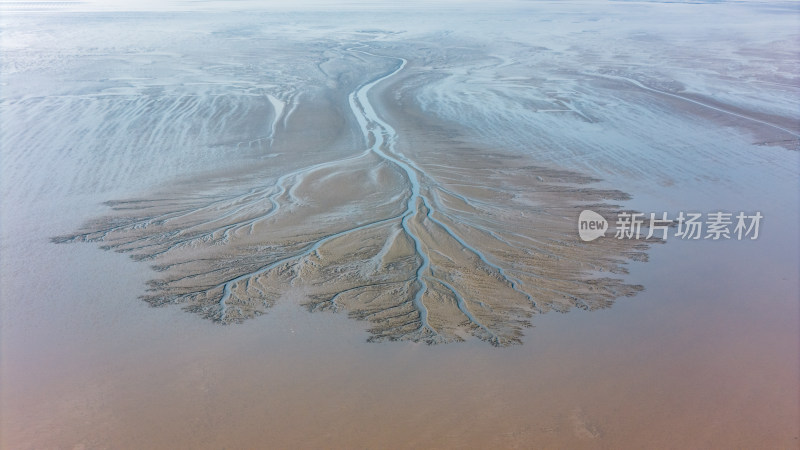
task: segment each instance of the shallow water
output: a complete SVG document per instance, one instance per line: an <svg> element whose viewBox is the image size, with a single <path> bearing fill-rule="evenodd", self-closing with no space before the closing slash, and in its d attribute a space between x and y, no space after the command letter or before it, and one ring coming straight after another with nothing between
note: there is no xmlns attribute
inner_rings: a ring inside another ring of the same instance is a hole
<svg viewBox="0 0 800 450"><path fill-rule="evenodd" d="M280 46L253 38L261 35L235 15L169 18L182 25L166 34L183 37L181 66L154 57L151 66L155 83L193 91L178 128L158 127L152 138L165 147L123 145L134 140L125 130L102 130L100 113L90 108L85 118L69 125L73 96L98 90L77 80L111 76L55 70L71 54L81 68L88 55L106 54L89 48L89 41L109 28L120 27L118 42L147 49L132 53L159 53L165 28L149 24L152 34L142 33L142 24L158 23L163 17L123 16L4 16L3 48L15 48L13 61L43 64L30 70L39 80L3 65L1 256L0 442L3 448L65 448L285 447L792 448L798 446L798 152L775 145L754 145L753 131L741 126L673 114L677 110L662 100L627 91L619 97L632 109L603 116L612 136L589 129L548 128L547 140L573 139L575 155L549 151L536 154L543 161L603 178L602 185L633 194L623 206L647 212L762 211L761 237L755 241L668 241L649 250L649 262L631 262L625 281L645 286L636 296L617 300L610 309L535 315L520 345L496 349L478 340L430 346L412 342L367 343L367 324L328 312L307 313L302 286L285 294L266 315L225 327L170 306L152 308L138 299L153 276L147 264L133 262L127 255L101 251L94 244L54 245L48 239L77 230L86 221L109 212L101 202L140 195L175 178L190 179L210 166L226 164L232 172L271 151L265 141L242 150L240 142L268 136L275 124L269 106L241 97L236 101L264 110L264 121L244 124L233 135L202 153L183 130L205 121L215 90L234 80L304 89L317 81L309 74L320 54L328 58L325 73L348 73L325 49L338 46L329 37L352 39L355 24L322 29L319 16L271 18L292 36L293 72L227 71L256 49L252 42L276 46L268 53L278 59ZM508 103L481 103L487 97L483 87L469 101L482 114L468 117L477 139L505 135L511 149L531 136L510 114L501 127L480 118L503 110L517 111ZM232 41L229 65L215 71L186 36L193 23L218 24L225 39L202 38L224 50ZM565 32L612 32L571 6L546 11L556 25L570 23ZM466 27L479 21L468 14L449 16L443 25L408 19L394 26L428 42L437 27ZM664 119L636 129L630 119L644 110ZM777 93L742 86L743 98L776 99ZM658 11L638 4L634 29ZM198 85L176 87L167 75L198 78ZM762 40L792 36L788 27L775 26ZM673 21L659 25L663 38L681 30ZM774 16L758 7L757 23L768 25ZM59 90L70 99L62 109L52 108ZM726 5L722 17L739 17L742 12ZM128 72L109 61L127 53L103 57L110 69ZM647 148L636 144L656 135L659 141ZM61 42L59 52L42 52L46 45ZM30 120L16 108L25 97ZM476 67L472 84L487 82ZM270 157L276 167L295 160ZM448 121L468 120L438 111ZM797 83L786 89L796 102ZM288 105L297 94L283 90ZM108 102L128 112L131 104ZM55 83L65 72L74 81ZM33 121L39 117L53 118L51 124ZM403 52L419 45L397 44ZM483 25L492 32L499 19ZM780 103L772 113L787 115Z"/></svg>
<svg viewBox="0 0 800 450"><path fill-rule="evenodd" d="M53 248L41 240L3 250L18 257L15 271L4 266L4 299L3 330L3 446L172 447L176 445L214 447L368 445L638 447L727 446L793 446L797 431L797 318L795 260L780 258L796 241L765 232L763 240L752 243L674 242L651 250L651 262L633 265L631 276L648 286L646 291L607 310L537 316L522 345L500 350L477 342L432 346L403 343L369 344L362 324L333 313L310 314L286 297L267 315L236 326L219 326L173 308L151 309L135 298L148 274L123 255L100 252L90 246ZM40 266L34 284L24 267Z"/></svg>

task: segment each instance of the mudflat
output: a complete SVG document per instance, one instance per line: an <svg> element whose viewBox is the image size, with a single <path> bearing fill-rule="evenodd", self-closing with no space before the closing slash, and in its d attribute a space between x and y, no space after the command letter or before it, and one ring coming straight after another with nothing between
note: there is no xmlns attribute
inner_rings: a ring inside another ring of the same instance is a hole
<svg viewBox="0 0 800 450"><path fill-rule="evenodd" d="M24 6L4 5L0 113L2 163L2 338L0 426L3 447L236 447L271 446L486 447L791 447L797 445L798 182L797 43L792 4L505 4L501 7L351 7L347 10L247 6L246 12L227 11L223 4L205 2L186 8L138 10L89 4ZM619 212L720 212L764 213L758 240L615 239L613 225ZM607 236L587 243L578 236L578 215L588 208L612 223ZM727 29L700 27L701 13L714 15Z"/></svg>

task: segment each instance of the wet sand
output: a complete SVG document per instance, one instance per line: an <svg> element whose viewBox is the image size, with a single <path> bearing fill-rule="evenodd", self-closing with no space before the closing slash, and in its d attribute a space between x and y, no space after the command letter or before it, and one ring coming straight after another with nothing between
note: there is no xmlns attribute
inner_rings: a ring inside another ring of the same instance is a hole
<svg viewBox="0 0 800 450"><path fill-rule="evenodd" d="M746 118L720 120L705 107L623 83L595 84L568 70L561 84L576 87L568 103L545 82L514 79L515 65L470 46L460 49L427 30L405 41L381 32L369 47L356 47L348 29L346 46L321 39L275 44L289 55L298 78L244 88L242 96L214 95L230 74L223 64L195 72L191 60L178 70L217 80L191 94L166 95L158 89L134 101L72 93L33 97L13 75L3 101L5 130L2 224L2 310L0 428L3 448L347 447L792 448L798 446L798 153L787 144L798 130L756 125L756 117L785 128L795 123L777 101L773 110L715 102ZM766 218L758 241L678 241L650 246L608 239L590 245L579 243L574 219L586 203L610 214L619 208L647 211L761 211ZM593 142L595 122L612 135L626 122L628 143ZM70 126L65 114L83 105L98 113ZM150 119L151 133L130 134L117 125ZM24 130L25 109L54 119ZM483 71L502 75L491 89L462 90L488 82ZM146 57L161 71L171 63L150 48ZM651 111L656 121L625 122L637 111ZM50 143L64 129L72 154ZM641 148L636 136L674 136ZM401 291L373 289L380 283L402 282ZM383 319L388 310L406 313L412 320ZM136 153L166 159L148 167ZM565 110L552 114L540 91ZM177 120L156 120L163 111L181 112ZM87 132L98 151L77 144ZM512 96L537 107L517 110ZM55 245L56 241L93 241L97 244ZM315 75L330 83L312 90ZM232 80L253 81L244 69ZM624 106L598 110L613 99ZM105 113L105 129L91 124ZM243 124L234 117L263 117Z"/></svg>
<svg viewBox="0 0 800 450"><path fill-rule="evenodd" d="M535 158L473 145L453 127L437 126L430 120L409 120L389 94L401 90L391 84L397 76L413 69L406 59L369 53L362 43L343 50L341 58L357 58L375 67L391 67L356 84L354 90L328 89L328 96L348 100L350 120L362 134L362 142L351 142L341 156L311 164L295 155L299 167L279 166L280 158L270 158L269 165L281 175L271 179L264 168L242 170L239 175L223 177L213 171L184 191L147 194L140 198L106 202L113 212L86 224L80 231L52 238L53 243L97 242L104 249L130 254L135 260L149 263L159 275L151 281L143 299L155 307L173 304L222 324L238 323L267 313L290 286L303 290L308 300L303 303L309 311L347 311L350 318L372 322L370 341L407 340L431 344L453 342L476 337L498 347L518 344L532 314L576 308L591 310L609 307L617 297L634 295L642 286L626 284L620 277L628 260L646 260L647 241L607 239L584 243L573 232L580 211L589 207L610 219L621 206L609 202L629 199L626 193L591 186L601 181L569 171L534 166ZM271 150L316 148L305 129L275 145L277 124L287 124L291 116L277 106L270 127ZM325 107L308 100L290 119L321 129L304 115L311 109L318 118ZM403 125L400 133L390 123Z"/></svg>

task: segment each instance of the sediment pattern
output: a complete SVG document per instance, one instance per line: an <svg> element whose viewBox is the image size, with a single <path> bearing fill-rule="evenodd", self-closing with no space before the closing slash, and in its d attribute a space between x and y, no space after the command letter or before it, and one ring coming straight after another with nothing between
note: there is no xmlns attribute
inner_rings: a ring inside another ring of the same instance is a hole
<svg viewBox="0 0 800 450"><path fill-rule="evenodd" d="M584 244L577 238L576 217L587 207L609 216L619 207L607 201L627 199L625 193L588 187L596 180L576 173L533 165L530 161L486 149L458 144L457 137L428 141L428 145L453 145L458 148L414 153L414 159L399 148L410 143L376 109L377 88L405 70L409 62L405 58L378 55L360 45L342 50L351 57L394 65L391 70L357 86L346 99L366 145L358 152L292 169L266 182L253 175L207 183L189 194L150 195L146 199L109 202L111 216L89 223L77 233L52 239L56 242L101 242L104 249L130 253L137 260L149 261L161 276L151 281L144 299L153 306L176 304L219 323L236 323L266 313L290 285L304 289L308 311L347 311L351 317L370 322L370 340L408 340L434 344L476 337L499 347L519 342L532 314L553 310L563 312L575 307L589 310L607 307L618 297L632 295L641 288L601 273L623 273L626 259L644 259L647 243L606 239ZM290 114L281 100L270 98L274 112L263 145L271 145L280 125Z"/></svg>

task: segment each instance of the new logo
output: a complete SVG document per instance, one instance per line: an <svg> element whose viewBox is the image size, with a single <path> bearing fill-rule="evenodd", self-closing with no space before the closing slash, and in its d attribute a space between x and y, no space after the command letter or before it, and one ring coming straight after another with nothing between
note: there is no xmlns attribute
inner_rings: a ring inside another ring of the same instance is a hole
<svg viewBox="0 0 800 450"><path fill-rule="evenodd" d="M583 210L579 216L579 236L582 241L592 241L604 235L608 227L608 223L606 219L596 212L589 210Z"/></svg>

